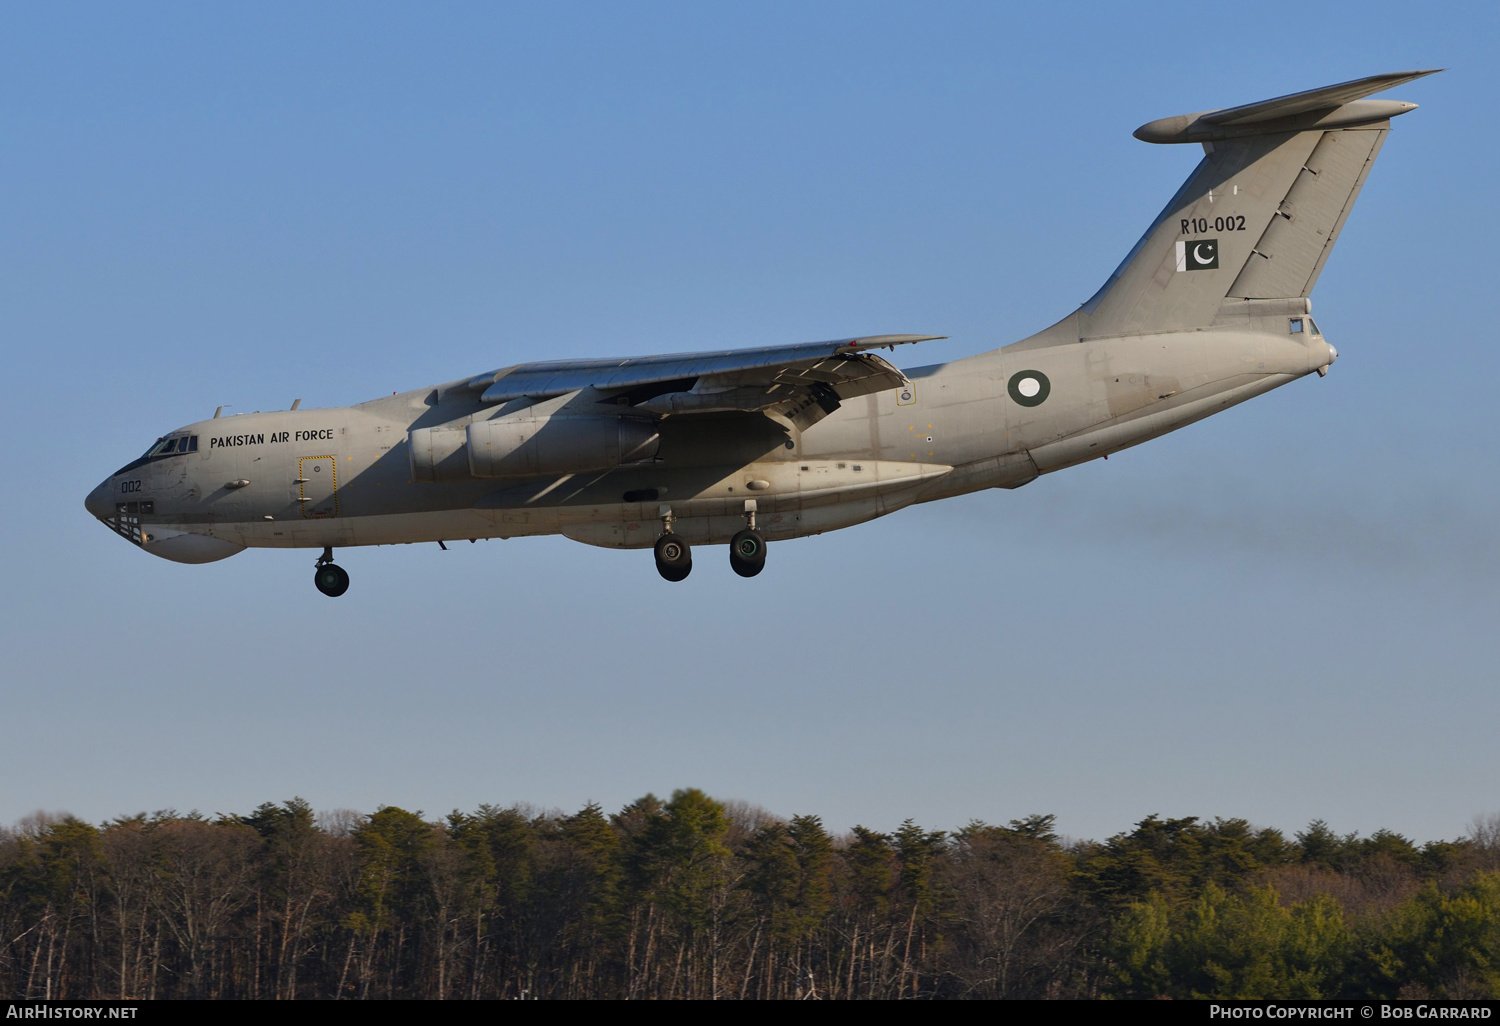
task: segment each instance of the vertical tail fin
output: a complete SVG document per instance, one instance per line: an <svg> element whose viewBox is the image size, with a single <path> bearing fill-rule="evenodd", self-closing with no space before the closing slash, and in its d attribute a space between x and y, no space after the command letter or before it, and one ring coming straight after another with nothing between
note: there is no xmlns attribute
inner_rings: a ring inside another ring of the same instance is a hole
<svg viewBox="0 0 1500 1026"><path fill-rule="evenodd" d="M1371 126L1360 129L1342 129L1323 132L1246 260L1227 295L1243 299L1305 297L1309 295L1390 129Z"/></svg>
<svg viewBox="0 0 1500 1026"><path fill-rule="evenodd" d="M1414 103L1360 98L1433 72L1413 71L1376 76L1234 108L1157 120L1136 130L1137 139L1161 143L1202 142L1206 156L1100 290L1082 308L1056 327L1080 338L1187 329L1210 324L1226 299L1291 299L1309 295L1388 132L1390 118L1414 109Z"/></svg>

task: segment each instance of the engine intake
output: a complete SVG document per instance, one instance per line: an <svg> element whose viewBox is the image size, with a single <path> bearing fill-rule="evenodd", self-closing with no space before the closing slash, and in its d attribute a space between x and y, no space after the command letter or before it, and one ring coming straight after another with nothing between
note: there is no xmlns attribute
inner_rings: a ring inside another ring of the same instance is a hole
<svg viewBox="0 0 1500 1026"><path fill-rule="evenodd" d="M466 431L461 427L432 427L409 431L409 456L413 480L422 483L438 483L472 479L466 448Z"/></svg>

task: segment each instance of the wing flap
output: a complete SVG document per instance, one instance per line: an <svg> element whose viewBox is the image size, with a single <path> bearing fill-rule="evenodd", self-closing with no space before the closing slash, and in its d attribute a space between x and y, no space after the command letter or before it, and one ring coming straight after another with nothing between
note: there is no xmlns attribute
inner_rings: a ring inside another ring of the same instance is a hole
<svg viewBox="0 0 1500 1026"><path fill-rule="evenodd" d="M860 396L897 387L907 380L902 372L882 358L872 353L852 353L806 366L782 366L767 378L765 371L753 371L699 379L692 388L655 395L635 405L636 409L661 415L734 411L755 412L777 408L791 416L813 405L820 405L829 413L841 402Z"/></svg>

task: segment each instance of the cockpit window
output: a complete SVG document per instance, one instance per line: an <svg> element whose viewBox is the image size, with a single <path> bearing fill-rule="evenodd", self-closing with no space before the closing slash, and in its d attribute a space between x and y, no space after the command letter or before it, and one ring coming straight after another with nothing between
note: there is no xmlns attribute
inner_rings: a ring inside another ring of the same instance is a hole
<svg viewBox="0 0 1500 1026"><path fill-rule="evenodd" d="M1302 318L1291 318L1289 326L1289 331L1292 333L1302 333L1304 330L1304 323Z"/></svg>
<svg viewBox="0 0 1500 1026"><path fill-rule="evenodd" d="M196 452L198 448L198 436L178 436L169 438L159 438L146 452L142 458L148 460L172 455Z"/></svg>
<svg viewBox="0 0 1500 1026"><path fill-rule="evenodd" d="M1321 336L1321 332L1315 321L1311 318L1308 318L1308 323L1311 334Z"/></svg>
<svg viewBox="0 0 1500 1026"><path fill-rule="evenodd" d="M199 436L178 436L158 438L142 455L116 471L116 475L122 474L155 460L171 456L198 452Z"/></svg>

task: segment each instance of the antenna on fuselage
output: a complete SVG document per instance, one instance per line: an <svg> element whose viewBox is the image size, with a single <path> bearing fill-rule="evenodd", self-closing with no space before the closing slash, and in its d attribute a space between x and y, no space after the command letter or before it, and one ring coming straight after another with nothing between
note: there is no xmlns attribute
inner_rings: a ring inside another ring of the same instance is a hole
<svg viewBox="0 0 1500 1026"><path fill-rule="evenodd" d="M213 419L219 419L223 410L226 406L220 405L216 410L213 416Z"/></svg>
<svg viewBox="0 0 1500 1026"><path fill-rule="evenodd" d="M290 409L294 411L298 410L301 402L301 398L299 398L294 400L292 404Z"/></svg>

